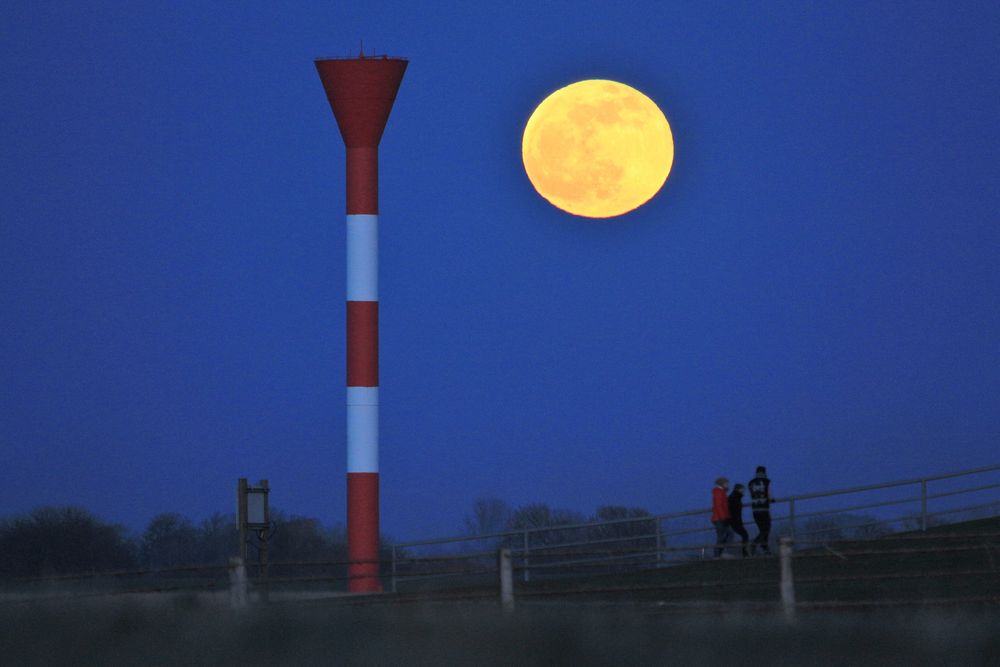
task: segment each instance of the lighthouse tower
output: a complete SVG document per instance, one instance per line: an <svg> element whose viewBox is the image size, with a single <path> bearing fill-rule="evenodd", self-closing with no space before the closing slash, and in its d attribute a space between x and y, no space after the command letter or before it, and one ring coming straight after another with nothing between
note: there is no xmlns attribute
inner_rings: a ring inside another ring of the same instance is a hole
<svg viewBox="0 0 1000 667"><path fill-rule="evenodd" d="M316 60L315 64L346 146L346 246L347 287L346 293L347 479L348 590L354 592L380 591L379 568L379 478L378 453L379 431L378 310L378 146L407 64L405 59L382 57L366 57L362 54L359 58Z"/></svg>

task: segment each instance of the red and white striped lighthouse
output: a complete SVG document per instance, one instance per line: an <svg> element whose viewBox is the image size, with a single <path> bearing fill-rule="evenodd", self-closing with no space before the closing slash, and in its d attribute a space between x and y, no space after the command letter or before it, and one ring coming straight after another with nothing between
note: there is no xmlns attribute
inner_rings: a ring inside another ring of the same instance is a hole
<svg viewBox="0 0 1000 667"><path fill-rule="evenodd" d="M346 228L347 306L346 311L347 383L347 513L349 590L353 592L379 591L379 495L378 456L379 434L378 313L378 146L407 64L405 59L382 57L366 57L362 54L358 59L318 59L315 63L346 147L346 184L347 218Z"/></svg>

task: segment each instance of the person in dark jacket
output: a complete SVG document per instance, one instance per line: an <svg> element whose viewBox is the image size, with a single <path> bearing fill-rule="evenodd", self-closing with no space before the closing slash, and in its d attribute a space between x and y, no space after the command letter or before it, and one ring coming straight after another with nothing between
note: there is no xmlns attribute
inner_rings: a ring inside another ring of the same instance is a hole
<svg viewBox="0 0 1000 667"><path fill-rule="evenodd" d="M753 541L752 547L755 552L758 548L766 554L770 555L769 542L769 536L771 528L770 504L774 502L773 491L764 466L757 466L756 475L747 485L750 493L753 518L758 528L758 534Z"/></svg>
<svg viewBox="0 0 1000 667"><path fill-rule="evenodd" d="M744 558L749 556L747 544L749 539L748 533L744 525L742 515L744 489L744 485L740 484L735 484L732 492L728 497L728 504L730 516L730 527L732 531L741 537L742 545L742 554Z"/></svg>

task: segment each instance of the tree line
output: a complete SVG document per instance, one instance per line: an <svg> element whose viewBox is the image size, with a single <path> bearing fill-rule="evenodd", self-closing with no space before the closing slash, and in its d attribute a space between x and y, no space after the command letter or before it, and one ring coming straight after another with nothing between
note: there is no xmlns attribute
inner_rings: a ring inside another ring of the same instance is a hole
<svg viewBox="0 0 1000 667"><path fill-rule="evenodd" d="M649 511L643 508L614 505L601 505L590 516L574 510L552 508L543 503L530 503L514 508L499 498L480 498L474 502L472 512L465 517L464 524L465 533L471 536L488 534L517 532L523 534L507 536L496 541L516 548L520 546L526 530L530 546L563 544L586 541L590 542L603 540L620 548L637 546L637 543L651 541L655 545L656 523ZM586 524L619 521L608 525L588 525ZM542 528L550 529L545 531L532 532Z"/></svg>
<svg viewBox="0 0 1000 667"><path fill-rule="evenodd" d="M134 533L124 526L107 522L78 506L49 506L19 515L0 519L0 577L33 577L62 574L166 569L194 565L223 565L239 551L237 521L234 514L216 513L198 522L177 513L164 513L153 517L141 533ZM572 510L555 509L541 503L531 503L515 508L498 499L478 499L465 519L464 532L473 534L535 528L556 527L587 522L650 516L645 509L602 505L591 517ZM341 524L325 527L318 519L271 510L273 528L268 537L269 561L338 562L347 560L346 531ZM648 534L654 529L652 522L638 522L600 528L611 535ZM251 535L249 561L256 561L256 540ZM569 538L538 535L535 539L551 542ZM382 544L391 548L392 539L383 535Z"/></svg>
<svg viewBox="0 0 1000 667"><path fill-rule="evenodd" d="M57 574L164 569L192 565L223 565L239 551L236 515L217 513L197 523L177 513L165 513L155 516L141 533L133 534L123 526L106 522L80 507L41 507L29 513L0 520L0 577L33 577ZM268 537L269 559L327 562L346 560L346 534L342 526L324 527L318 519L271 511L273 529ZM257 557L251 548L250 559Z"/></svg>
<svg viewBox="0 0 1000 667"><path fill-rule="evenodd" d="M0 577L35 577L56 574L167 569L191 565L223 565L239 551L236 515L217 513L197 522L175 512L155 515L141 533L133 533L121 525L109 523L78 506L42 507L26 514L0 519ZM514 533L489 540L494 545L521 549L526 532L531 547L585 542L606 544L608 549L654 548L657 523L645 508L602 504L590 515L573 510L553 508L543 503L529 503L515 508L499 498L477 498L462 524L465 536ZM273 527L268 539L270 561L342 562L347 560L346 531L340 523L326 528L318 519L272 510ZM810 519L801 527L802 533L815 533L820 541L874 538L893 532L889 525L868 516L851 514ZM256 561L255 540L251 538L250 563ZM382 544L391 550L392 539L383 535ZM626 521L598 526L588 524L621 520ZM904 530L913 521L903 521Z"/></svg>
<svg viewBox="0 0 1000 667"><path fill-rule="evenodd" d="M704 518L695 516L686 517L681 521L671 519L658 546L656 541L657 527L651 513L642 508L611 505L600 506L590 515L571 510L553 509L544 504L533 503L514 508L499 498L479 498L473 505L472 512L464 518L464 533L470 536L503 533L519 533L491 540L497 544L517 549L523 546L524 532L528 531L527 538L531 547L588 542L580 548L591 549L593 544L604 544L606 549L629 549L702 543L713 538L689 529L686 535L670 535L670 531L704 527L706 533L712 530ZM894 532L892 523L867 514L839 513L809 518L800 522L799 533L819 543L844 540L863 540L883 537ZM900 530L914 530L920 526L920 516L908 515L900 521ZM788 535L791 527L782 523L773 533L773 539ZM607 525L586 525L620 520L629 520ZM531 532L535 528L547 528L551 530Z"/></svg>

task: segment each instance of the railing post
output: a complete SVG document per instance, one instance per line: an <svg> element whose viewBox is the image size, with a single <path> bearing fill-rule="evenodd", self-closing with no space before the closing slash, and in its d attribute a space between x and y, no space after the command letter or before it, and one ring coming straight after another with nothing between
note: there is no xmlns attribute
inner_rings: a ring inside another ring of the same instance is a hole
<svg viewBox="0 0 1000 667"><path fill-rule="evenodd" d="M923 479L921 482L921 531L927 531L927 480Z"/></svg>
<svg viewBox="0 0 1000 667"><path fill-rule="evenodd" d="M795 503L794 499L789 499L789 531L791 539L795 540Z"/></svg>
<svg viewBox="0 0 1000 667"><path fill-rule="evenodd" d="M391 550L391 591L396 594L397 591L397 548L394 543Z"/></svg>
<svg viewBox="0 0 1000 667"><path fill-rule="evenodd" d="M247 603L247 581L246 570L243 559L239 557L231 557L229 561L230 601L231 606L237 609L245 607Z"/></svg>
<svg viewBox="0 0 1000 667"><path fill-rule="evenodd" d="M793 543L791 538L783 537L780 541L779 551L780 559L780 569L781 573L780 586L782 605L786 622L793 623L795 619L795 597L794 584L792 572L792 555L793 551L792 547Z"/></svg>
<svg viewBox="0 0 1000 667"><path fill-rule="evenodd" d="M528 554L529 550L529 534L528 530L524 530L523 535L523 563L524 567L523 574L523 581L528 582L530 578L529 571L529 558Z"/></svg>
<svg viewBox="0 0 1000 667"><path fill-rule="evenodd" d="M501 609L508 613L514 610L513 576L511 552L510 549L502 548L498 550L498 578Z"/></svg>

